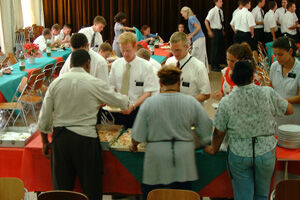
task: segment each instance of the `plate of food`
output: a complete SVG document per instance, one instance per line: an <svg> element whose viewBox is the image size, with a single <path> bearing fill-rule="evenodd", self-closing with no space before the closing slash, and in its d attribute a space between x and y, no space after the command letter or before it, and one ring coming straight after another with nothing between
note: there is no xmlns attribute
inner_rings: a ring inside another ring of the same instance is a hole
<svg viewBox="0 0 300 200"><path fill-rule="evenodd" d="M131 144L131 129L127 129L116 141L114 141L111 143L110 144L111 149L119 151L130 151L129 148ZM140 143L138 146L138 152L145 152L146 144L147 143Z"/></svg>
<svg viewBox="0 0 300 200"><path fill-rule="evenodd" d="M121 112L121 109L117 107L114 107L106 105L106 106L103 107L103 111L104 110L111 112Z"/></svg>
<svg viewBox="0 0 300 200"><path fill-rule="evenodd" d="M170 47L171 46L168 45L160 47L162 49L170 49Z"/></svg>
<svg viewBox="0 0 300 200"><path fill-rule="evenodd" d="M108 57L107 60L108 62L112 62L116 60L118 58L115 54L115 56Z"/></svg>

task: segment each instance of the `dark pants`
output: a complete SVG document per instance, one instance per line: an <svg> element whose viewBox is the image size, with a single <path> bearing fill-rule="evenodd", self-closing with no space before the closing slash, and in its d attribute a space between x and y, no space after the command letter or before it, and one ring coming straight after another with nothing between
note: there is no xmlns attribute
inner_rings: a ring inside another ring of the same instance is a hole
<svg viewBox="0 0 300 200"><path fill-rule="evenodd" d="M264 41L264 28L256 28L258 29L254 29L255 40L264 43L262 44L266 43Z"/></svg>
<svg viewBox="0 0 300 200"><path fill-rule="evenodd" d="M283 36L283 33L282 33L280 28L279 27L276 33L276 37L278 38Z"/></svg>
<svg viewBox="0 0 300 200"><path fill-rule="evenodd" d="M100 142L98 138L94 138L82 136L77 134L62 127L58 127L54 129L52 140L51 169L52 180L53 186L53 190L73 190L76 176L77 175L84 194L88 196L89 200L102 200L102 180L103 168L101 147Z"/></svg>
<svg viewBox="0 0 300 200"><path fill-rule="evenodd" d="M133 111L132 111L130 115L126 115L119 113L112 113L113 116L115 120L115 124L120 125L124 125L124 127L128 128L132 128L137 114L139 109L140 108L138 108Z"/></svg>
<svg viewBox="0 0 300 200"><path fill-rule="evenodd" d="M288 37L294 40L295 40L296 43L298 40L298 34L294 35L288 34L290 33L285 33L287 36Z"/></svg>
<svg viewBox="0 0 300 200"><path fill-rule="evenodd" d="M273 36L271 32L267 33L266 31L265 33L265 43L272 42L273 40Z"/></svg>
<svg viewBox="0 0 300 200"><path fill-rule="evenodd" d="M218 67L221 63L223 46L223 35L222 30L214 29L212 29L214 36L215 37L211 38L211 52L210 59L212 67Z"/></svg>
<svg viewBox="0 0 300 200"><path fill-rule="evenodd" d="M158 189L177 189L188 190L192 190L192 182L190 181L186 181L188 182L174 182L170 184L164 185L160 184L156 185L150 185L142 184L141 187L143 198L143 200L147 200L147 197L149 193L153 190Z"/></svg>
<svg viewBox="0 0 300 200"><path fill-rule="evenodd" d="M237 31L237 32L234 38L234 43L238 43L247 42L250 46L253 51L258 49L257 45L257 41L253 38L252 39L251 34L252 33L248 32Z"/></svg>

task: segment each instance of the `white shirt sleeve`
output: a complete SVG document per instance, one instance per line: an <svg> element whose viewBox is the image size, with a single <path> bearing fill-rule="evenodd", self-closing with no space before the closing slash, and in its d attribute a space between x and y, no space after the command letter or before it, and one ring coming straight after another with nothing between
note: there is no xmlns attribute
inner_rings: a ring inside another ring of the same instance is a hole
<svg viewBox="0 0 300 200"><path fill-rule="evenodd" d="M70 71L70 62L71 54L70 54L64 64L61 70L60 71L59 76Z"/></svg>
<svg viewBox="0 0 300 200"><path fill-rule="evenodd" d="M199 77L197 82L197 86L200 92L200 94L211 94L211 90L210 83L208 75L206 68L202 62L201 64L197 73L198 73L197 76Z"/></svg>
<svg viewBox="0 0 300 200"><path fill-rule="evenodd" d="M95 69L95 73L94 75L95 77L100 79L107 83L109 83L108 76L108 68L107 64L105 60L101 60L99 59L96 64L97 65Z"/></svg>
<svg viewBox="0 0 300 200"><path fill-rule="evenodd" d="M46 46L46 41L43 35L40 36L32 43L37 44L39 45L39 49L40 51L44 51L46 49L47 45Z"/></svg>
<svg viewBox="0 0 300 200"><path fill-rule="evenodd" d="M249 27L254 27L256 24L255 20L252 14L250 12L247 18Z"/></svg>
<svg viewBox="0 0 300 200"><path fill-rule="evenodd" d="M159 90L159 86L157 82L157 78L156 77L158 76L155 76L153 69L150 63L151 62L147 62L147 65L145 66L144 81L144 93L147 92L155 92Z"/></svg>
<svg viewBox="0 0 300 200"><path fill-rule="evenodd" d="M117 88L116 75L115 73L117 65L117 60L113 62L111 68L111 70L109 76L109 83L113 88Z"/></svg>
<svg viewBox="0 0 300 200"><path fill-rule="evenodd" d="M214 9L211 9L208 13L207 18L206 16L206 20L207 20L211 23L213 19L214 15L214 11L213 13Z"/></svg>

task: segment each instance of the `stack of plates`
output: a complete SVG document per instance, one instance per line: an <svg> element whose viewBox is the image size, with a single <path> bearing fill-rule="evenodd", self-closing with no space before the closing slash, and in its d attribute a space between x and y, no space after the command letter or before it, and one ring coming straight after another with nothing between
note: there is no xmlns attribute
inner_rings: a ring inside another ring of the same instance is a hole
<svg viewBox="0 0 300 200"><path fill-rule="evenodd" d="M300 148L300 125L290 124L285 124L287 125L282 125L278 127L278 144L279 146L287 148L292 149Z"/></svg>

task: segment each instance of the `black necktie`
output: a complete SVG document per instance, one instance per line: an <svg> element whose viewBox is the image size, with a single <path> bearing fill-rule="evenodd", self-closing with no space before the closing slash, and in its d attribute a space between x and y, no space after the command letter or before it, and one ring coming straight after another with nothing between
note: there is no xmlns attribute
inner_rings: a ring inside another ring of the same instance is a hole
<svg viewBox="0 0 300 200"><path fill-rule="evenodd" d="M287 12L286 8L285 10L285 14Z"/></svg>
<svg viewBox="0 0 300 200"><path fill-rule="evenodd" d="M222 29L224 29L224 22L221 11L219 8L219 12L220 22L222 26Z"/></svg>
<svg viewBox="0 0 300 200"><path fill-rule="evenodd" d="M264 13L262 9L262 7L260 10L262 18L263 20L264 16Z"/></svg>
<svg viewBox="0 0 300 200"><path fill-rule="evenodd" d="M178 60L176 65L179 69L180 67L180 62Z"/></svg>
<svg viewBox="0 0 300 200"><path fill-rule="evenodd" d="M92 37L91 44L90 46L93 47L95 46L95 39L96 33L95 31Z"/></svg>

